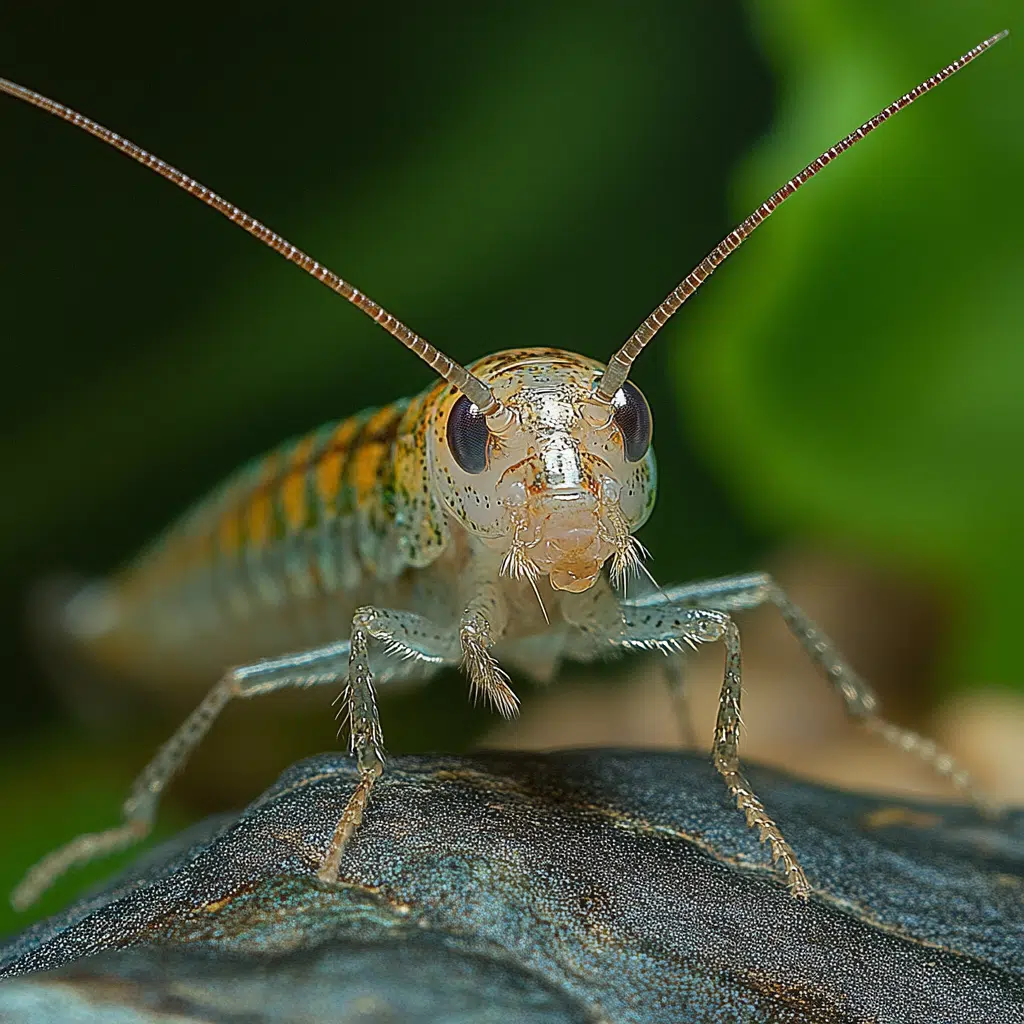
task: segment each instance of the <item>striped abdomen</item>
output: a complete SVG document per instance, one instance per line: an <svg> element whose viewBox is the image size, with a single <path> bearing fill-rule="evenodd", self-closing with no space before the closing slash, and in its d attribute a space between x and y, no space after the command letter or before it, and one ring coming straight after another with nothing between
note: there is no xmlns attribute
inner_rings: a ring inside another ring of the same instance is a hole
<svg viewBox="0 0 1024 1024"><path fill-rule="evenodd" d="M358 414L284 445L241 470L169 530L155 545L108 582L87 589L67 607L69 626L104 658L132 668L172 654L177 662L184 649L210 644L231 661L323 642L318 634L345 635L344 608L366 599L396 580L410 564L419 564L416 515L408 500L411 483L426 488L424 407L427 395ZM211 657L189 658L196 663L221 657L209 650ZM331 623L317 622L329 609Z"/></svg>

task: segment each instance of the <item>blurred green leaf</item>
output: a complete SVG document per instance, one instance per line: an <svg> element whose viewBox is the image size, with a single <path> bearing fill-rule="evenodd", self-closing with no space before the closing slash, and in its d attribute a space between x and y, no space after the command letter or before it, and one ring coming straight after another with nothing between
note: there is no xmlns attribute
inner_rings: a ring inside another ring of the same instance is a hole
<svg viewBox="0 0 1024 1024"><path fill-rule="evenodd" d="M1024 515L1024 290L1024 211L1018 198L1024 175L1024 91L1018 38L1012 36L837 162L773 218L679 319L685 341L677 349L677 365L691 423L751 514L773 525L926 568L958 588L965 613L948 673L964 683L1020 681L1019 656L1008 641L1024 614L1020 525ZM1020 5L996 0L964 5L831 0L814 4L754 2L767 55L784 83L777 129L741 172L733 208L738 220L834 140L988 35L1012 25Z"/></svg>

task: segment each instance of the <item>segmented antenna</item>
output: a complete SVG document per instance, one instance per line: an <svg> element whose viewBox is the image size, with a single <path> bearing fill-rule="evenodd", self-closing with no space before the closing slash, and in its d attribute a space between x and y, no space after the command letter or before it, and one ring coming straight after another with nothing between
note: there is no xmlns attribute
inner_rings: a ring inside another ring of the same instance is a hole
<svg viewBox="0 0 1024 1024"><path fill-rule="evenodd" d="M443 378L459 390L487 416L495 415L501 408L490 389L482 381L413 331L369 297L256 219L205 186L135 144L85 116L45 96L0 77L0 91L64 120L92 135L163 177L216 211L357 307L418 356Z"/></svg>
<svg viewBox="0 0 1024 1024"><path fill-rule="evenodd" d="M839 155L849 149L888 119L961 69L1007 35L1009 30L1004 30L981 43L939 72L888 106L821 155L769 198L753 213L720 242L647 318L611 359L595 391L596 398L609 402L626 379L633 362L662 326L717 268L734 251L790 196Z"/></svg>

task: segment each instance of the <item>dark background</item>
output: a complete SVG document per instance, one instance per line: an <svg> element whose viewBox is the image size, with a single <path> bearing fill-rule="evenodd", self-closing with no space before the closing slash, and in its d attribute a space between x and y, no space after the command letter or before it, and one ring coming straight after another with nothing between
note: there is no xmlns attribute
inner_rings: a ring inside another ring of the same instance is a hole
<svg viewBox="0 0 1024 1024"><path fill-rule="evenodd" d="M261 19L250 5L181 11L106 4L101 14L69 4L6 12L0 73L79 109L198 177L324 261L460 361L518 344L555 344L604 359L738 219L833 140L988 34L1011 24L1012 4L858 3L660 3L586 3L329 5ZM661 483L658 509L642 535L661 581L747 570L805 543L911 581L940 609L943 630L928 629L929 666L906 684L928 705L954 690L1020 682L1013 633L1020 623L1022 379L1020 279L1021 65L1014 37L883 130L788 205L651 346L632 375L654 407ZM131 776L196 695L118 693L115 699L48 679L25 625L29 589L55 572L109 572L244 459L321 422L419 390L430 380L423 366L360 314L158 178L56 120L4 98L0 106L0 340L5 354L0 616L6 666L0 722L0 888L53 843L112 821ZM259 718L247 709L185 780L164 828L211 807L247 800L293 756L330 747L334 731L320 695ZM489 723L449 678L388 708L386 733L396 751L465 745Z"/></svg>

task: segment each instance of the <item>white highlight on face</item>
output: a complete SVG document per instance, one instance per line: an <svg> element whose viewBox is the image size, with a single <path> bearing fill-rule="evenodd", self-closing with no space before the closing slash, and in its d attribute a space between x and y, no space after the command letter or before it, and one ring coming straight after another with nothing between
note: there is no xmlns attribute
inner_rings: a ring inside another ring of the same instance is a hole
<svg viewBox="0 0 1024 1024"><path fill-rule="evenodd" d="M607 405L593 401L592 388L605 367L577 354L549 349L525 349L488 356L469 368L490 387L507 412L502 423L492 424L486 469L470 474L461 468L444 443L444 423L431 432L429 452L432 482L447 511L484 545L504 553L503 572L530 579L546 574L553 588L577 592L589 589L610 557L618 565L639 547L629 536L647 519L653 504L655 473L652 451L637 463L626 462L622 438ZM455 400L440 403L445 418Z"/></svg>

